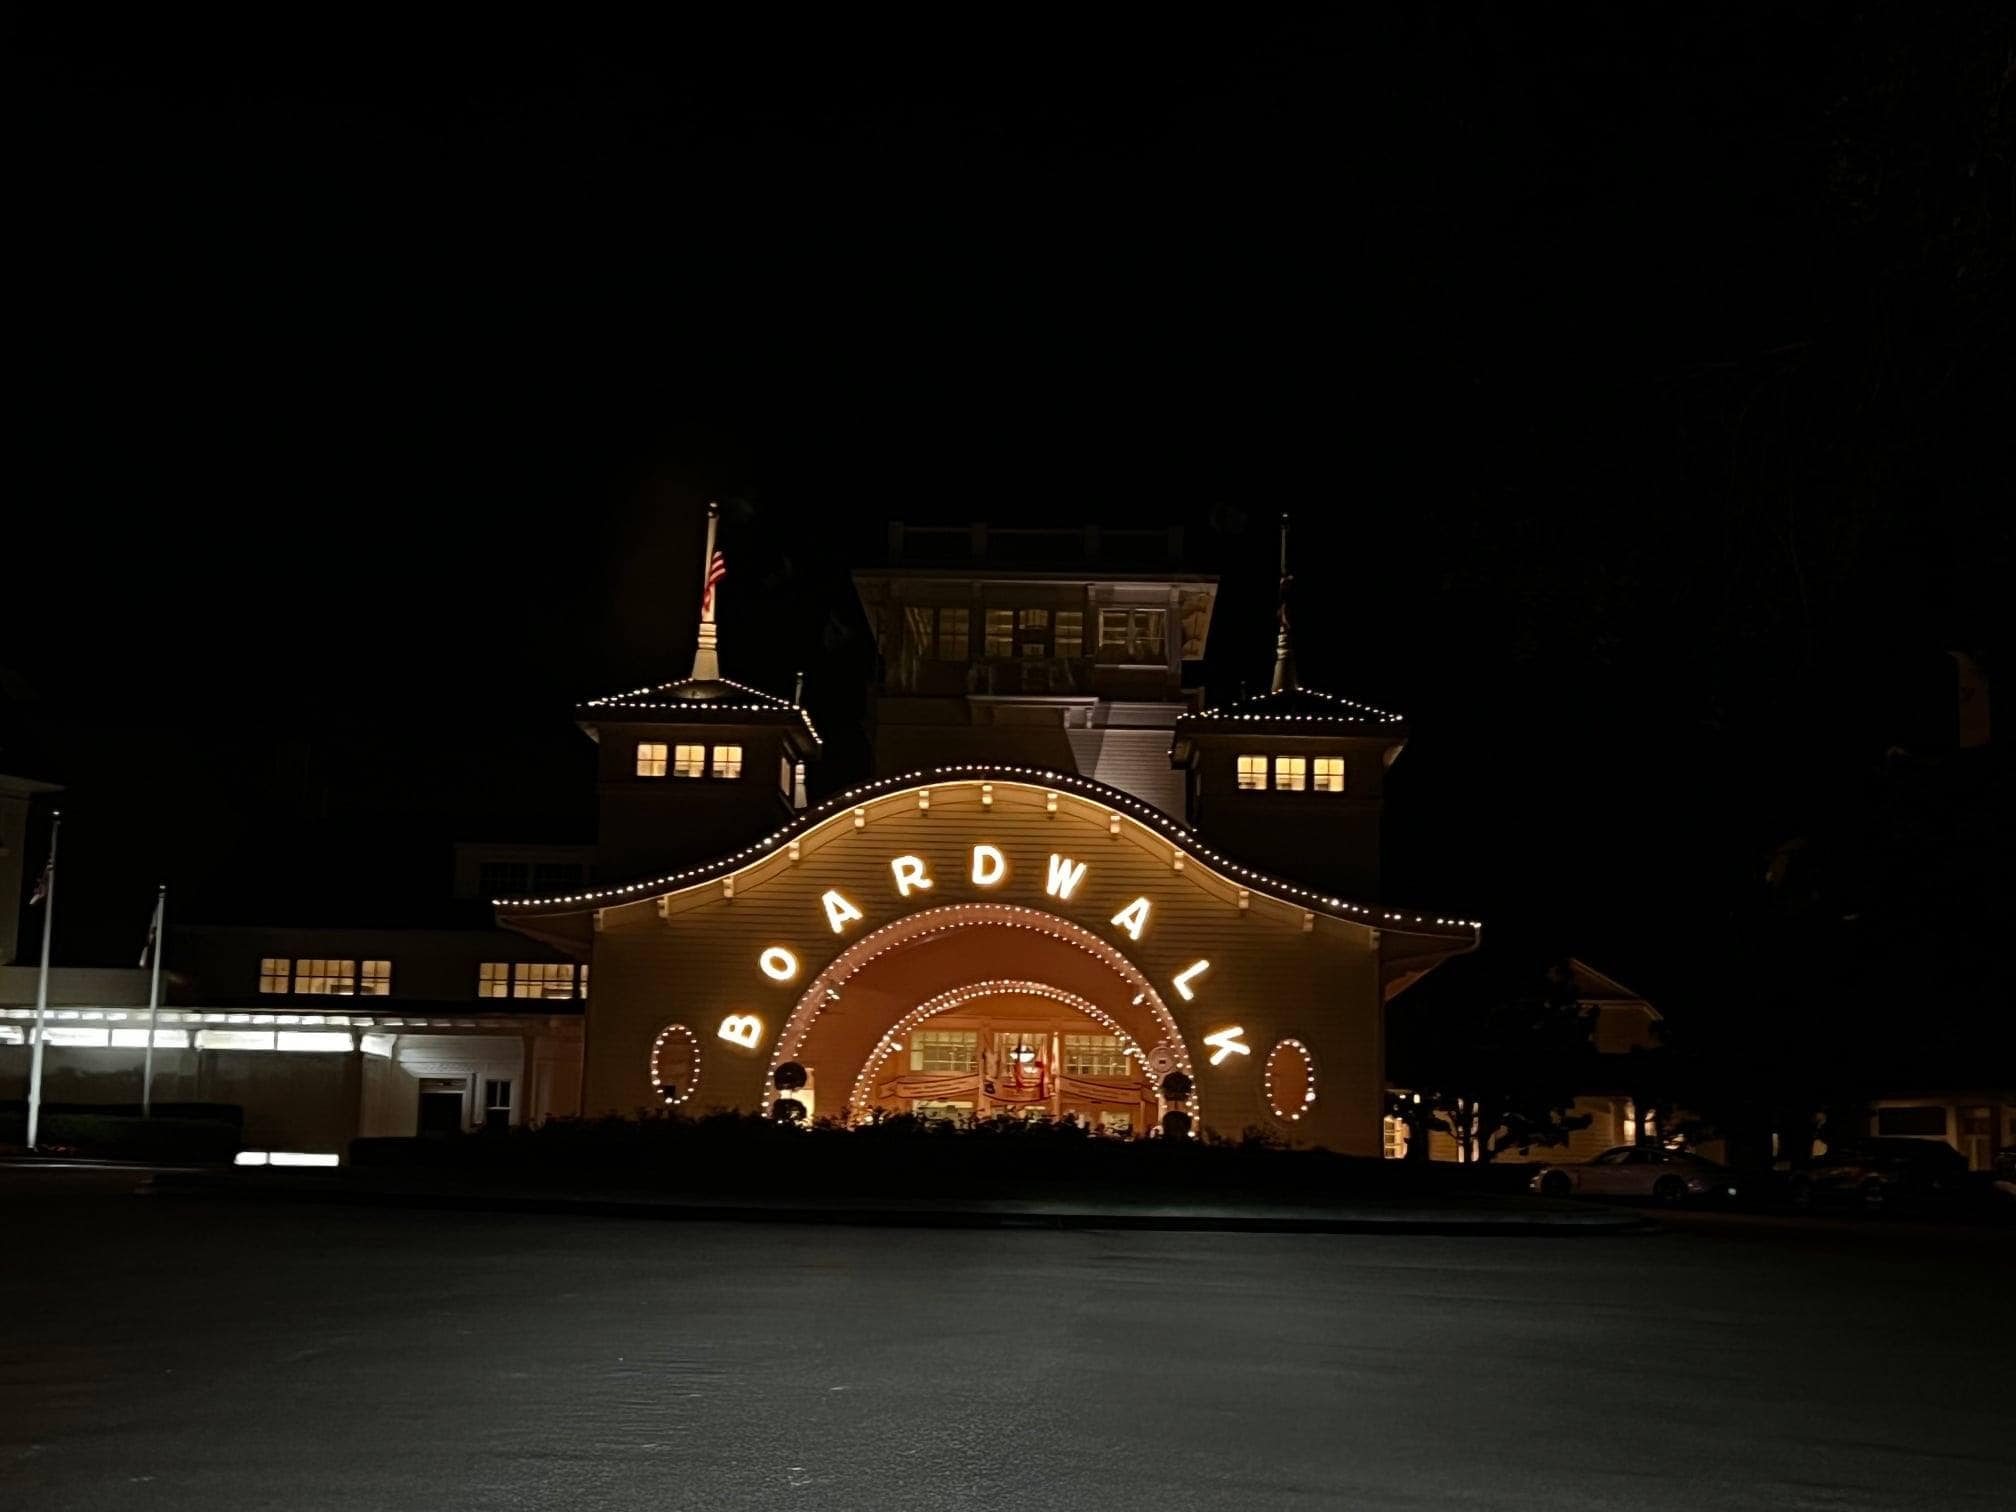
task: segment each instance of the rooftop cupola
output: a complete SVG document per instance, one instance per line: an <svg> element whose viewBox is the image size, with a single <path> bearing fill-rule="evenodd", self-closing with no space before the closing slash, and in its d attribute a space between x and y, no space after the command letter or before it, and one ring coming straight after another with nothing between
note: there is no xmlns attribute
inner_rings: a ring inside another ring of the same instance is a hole
<svg viewBox="0 0 2016 1512"><path fill-rule="evenodd" d="M741 847L775 829L806 803L805 764L819 754L821 741L802 704L803 676L789 699L720 676L717 610L726 564L718 542L719 505L708 505L697 643L689 677L588 700L576 707L576 721L598 745L598 874L605 880L634 880Z"/></svg>
<svg viewBox="0 0 2016 1512"><path fill-rule="evenodd" d="M1257 867L1337 892L1354 902L1380 901L1380 830L1385 772L1404 746L1407 732L1402 715L1302 685L1297 671L1291 624L1288 516L1282 515L1274 661L1268 693L1182 715L1176 720L1168 754L1172 767L1184 773L1185 818L1216 847Z"/></svg>

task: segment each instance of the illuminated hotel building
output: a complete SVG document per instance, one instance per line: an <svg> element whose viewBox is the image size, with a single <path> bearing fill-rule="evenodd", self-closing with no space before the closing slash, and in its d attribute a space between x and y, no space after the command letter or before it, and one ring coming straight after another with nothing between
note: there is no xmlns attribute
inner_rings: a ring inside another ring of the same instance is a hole
<svg viewBox="0 0 2016 1512"><path fill-rule="evenodd" d="M578 1113L779 1111L779 1075L792 1084L783 1112L823 1120L1069 1116L1108 1133L1156 1133L1171 1112L1228 1137L1250 1129L1358 1155L1401 1153L1401 1123L1384 1119L1384 1007L1398 991L1478 938L1475 924L1385 897L1380 868L1384 783L1408 736L1399 715L1301 683L1283 613L1267 692L1211 701L1198 684L1219 594L1215 577L1184 570L1177 532L890 527L886 563L853 574L877 651L868 778L814 802L824 744L801 694L744 685L717 633L711 538L696 657L686 676L581 702L575 720L594 746L598 834L568 843L458 845L453 893L428 927L170 926L168 998L155 1035L155 1107L239 1108L246 1148L336 1160L354 1138L505 1129ZM148 985L143 971L58 966L52 973L45 1095L51 1107L138 1103ZM1946 1092L1907 1087L1871 1106L1872 1132L1947 1140L1979 1169L2016 1142L2016 1100L2003 1085ZM1582 962L1570 962L1605 1067L1656 1041L1652 1004ZM0 1105L24 1095L37 979L0 928ZM0 774L0 926L21 918L32 808L56 788ZM1625 1087L1601 1074L1575 1105L1588 1119L1561 1153L1576 1159L1644 1135ZM1455 1142L1438 1132L1427 1152L1453 1160Z"/></svg>
<svg viewBox="0 0 2016 1512"><path fill-rule="evenodd" d="M1209 703L1198 684L1218 593L1215 577L1182 570L1177 532L890 528L888 562L853 574L879 657L869 708L873 771L859 786L811 802L823 742L800 697L734 679L733 646L717 642L711 517L698 649L689 675L581 702L575 719L595 745L598 835L578 845L458 847L458 928L171 928L171 993L155 1041L156 1101L241 1106L248 1148L336 1155L354 1138L517 1126L561 1115L728 1109L777 1114L779 1071L810 1118L1070 1116L1107 1133L1150 1133L1261 1128L1292 1142L1375 1156L1382 1152L1383 1004L1397 989L1478 938L1472 923L1385 901L1378 872L1383 782L1407 735L1398 715L1300 685L1284 625L1269 692ZM55 1104L137 1098L146 986L139 972L59 980L46 1095ZM13 967L0 1006L0 1085L25 1072L27 971Z"/></svg>
<svg viewBox="0 0 2016 1512"><path fill-rule="evenodd" d="M1254 698L1208 705L1193 680L1211 627L1217 580L1175 570L1165 534L896 530L889 565L854 573L882 667L870 708L876 773L859 786L807 806L802 775L821 739L797 701L722 677L706 625L693 675L583 703L577 718L599 745L600 859L595 883L498 905L500 923L594 970L584 1026L581 1108L590 1114L651 1108L776 1110L780 1068L789 1098L813 1118L1067 1116L1118 1134L1158 1130L1172 1111L1229 1136L1259 1126L1287 1140L1372 1156L1382 1152L1382 1005L1393 991L1477 938L1474 924L1381 900L1378 858L1381 787L1406 735L1398 715L1299 685L1284 623L1273 688Z"/></svg>

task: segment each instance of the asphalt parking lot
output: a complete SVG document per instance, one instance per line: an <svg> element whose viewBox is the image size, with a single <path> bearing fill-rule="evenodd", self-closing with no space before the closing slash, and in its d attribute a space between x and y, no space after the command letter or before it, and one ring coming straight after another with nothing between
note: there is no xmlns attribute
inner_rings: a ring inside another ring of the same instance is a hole
<svg viewBox="0 0 2016 1512"><path fill-rule="evenodd" d="M209 1203L132 1196L130 1176L8 1172L0 1180L11 1235L0 1269L15 1305L0 1363L0 1503L40 1509L727 1507L1006 1507L1947 1508L2004 1506L2015 1479L2016 1235L2000 1231L1749 1214L1681 1213L1658 1234L1563 1239L864 1229Z"/></svg>

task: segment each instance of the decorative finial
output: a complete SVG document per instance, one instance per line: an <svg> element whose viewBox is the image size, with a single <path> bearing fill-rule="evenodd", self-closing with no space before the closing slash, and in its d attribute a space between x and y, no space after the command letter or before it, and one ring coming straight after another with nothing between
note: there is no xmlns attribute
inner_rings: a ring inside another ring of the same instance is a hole
<svg viewBox="0 0 2016 1512"><path fill-rule="evenodd" d="M792 701L794 705L802 707L804 699L805 673L800 669L795 675L794 693Z"/></svg>
<svg viewBox="0 0 2016 1512"><path fill-rule="evenodd" d="M1276 656L1270 691L1275 693L1299 688L1292 646L1289 600L1292 578L1289 568L1288 548L1289 538L1289 515L1284 511L1280 518L1280 557L1277 620Z"/></svg>
<svg viewBox="0 0 2016 1512"><path fill-rule="evenodd" d="M717 645L716 606L716 586L726 573L724 556L716 547L719 518L719 503L711 500L708 505L706 542L703 563L703 583L697 641L691 676L696 680L718 680L720 676Z"/></svg>

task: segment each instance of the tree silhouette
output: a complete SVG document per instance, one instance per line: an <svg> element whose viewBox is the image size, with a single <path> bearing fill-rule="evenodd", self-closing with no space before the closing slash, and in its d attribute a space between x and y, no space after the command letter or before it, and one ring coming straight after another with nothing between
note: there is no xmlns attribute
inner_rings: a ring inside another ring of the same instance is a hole
<svg viewBox="0 0 2016 1512"><path fill-rule="evenodd" d="M1593 1064L1594 1010L1581 1006L1566 962L1513 949L1483 951L1451 961L1396 999L1389 1017L1389 1067L1393 1082L1421 1095L1419 1105L1406 1098L1404 1115L1417 1125L1453 1135L1465 1161L1487 1162L1507 1150L1559 1144L1590 1119L1570 1110Z"/></svg>

